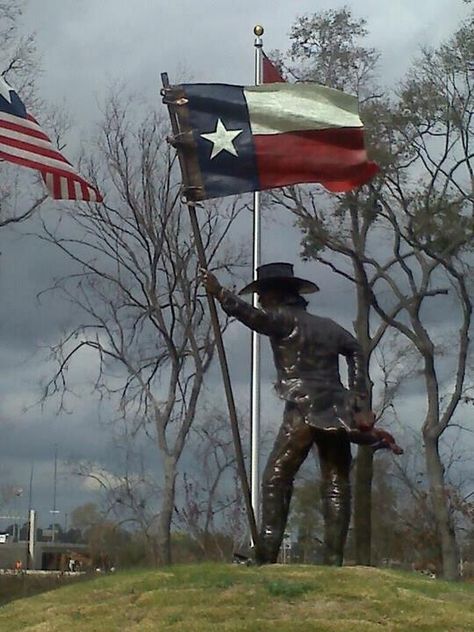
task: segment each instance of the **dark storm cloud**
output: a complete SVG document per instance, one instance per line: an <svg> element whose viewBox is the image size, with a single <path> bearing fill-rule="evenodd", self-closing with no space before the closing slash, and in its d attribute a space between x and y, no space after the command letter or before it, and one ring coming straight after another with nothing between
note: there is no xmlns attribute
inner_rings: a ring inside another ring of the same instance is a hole
<svg viewBox="0 0 474 632"><path fill-rule="evenodd" d="M3 331L9 331L4 344L23 350L36 351L37 346L54 342L58 331L70 325L73 312L72 308L64 301L55 301L47 290L53 286L56 279L78 269L54 247L31 234L27 235L22 231L40 232L39 222L34 219L17 229L10 228L2 230L0 236L0 279L2 298L0 305L0 315Z"/></svg>
<svg viewBox="0 0 474 632"><path fill-rule="evenodd" d="M265 24L265 47L285 49L288 45L287 35L296 16L322 9L335 8L334 2L327 0L320 1L317 7L310 1L275 3L268 0L242 0L237 4L231 0L205 0L197 3L192 0L165 1L138 0L132 3L121 0L84 1L70 0L31 2L26 14L27 25L36 30L45 68L41 83L44 98L65 100L80 128L87 128L87 117L97 117L97 103L112 80L124 81L132 91L158 97L160 71L168 71L171 77L184 73L200 81L226 81L232 83L251 83L253 79L253 26L257 23ZM414 3L407 0L390 4L367 0L363 2L341 2L340 6L349 5L357 16L367 17L371 43L384 51L382 76L391 79L400 75L420 44L427 44L443 37L454 27L463 11L462 3L453 4L451 0L424 0Z"/></svg>

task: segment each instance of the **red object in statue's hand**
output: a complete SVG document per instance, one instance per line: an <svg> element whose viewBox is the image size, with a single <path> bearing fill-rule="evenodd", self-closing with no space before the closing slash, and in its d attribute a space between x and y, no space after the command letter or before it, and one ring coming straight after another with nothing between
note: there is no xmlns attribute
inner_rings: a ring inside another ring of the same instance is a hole
<svg viewBox="0 0 474 632"><path fill-rule="evenodd" d="M394 454L400 455L403 454L403 449L399 446L397 444L393 436L388 431L375 428L370 432L375 435L377 442L381 444L375 447L390 449Z"/></svg>
<svg viewBox="0 0 474 632"><path fill-rule="evenodd" d="M357 444L366 445L371 446L374 450L383 449L389 449L395 454L399 455L403 454L403 449L399 446L397 444L393 436L388 431L373 427L366 430L358 428L352 429L348 432L350 441Z"/></svg>

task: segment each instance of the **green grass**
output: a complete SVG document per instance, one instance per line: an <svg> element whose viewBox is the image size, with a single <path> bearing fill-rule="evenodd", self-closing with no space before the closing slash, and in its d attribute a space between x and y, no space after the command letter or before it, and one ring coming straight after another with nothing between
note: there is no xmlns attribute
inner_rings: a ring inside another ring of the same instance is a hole
<svg viewBox="0 0 474 632"><path fill-rule="evenodd" d="M361 567L329 568L317 566L282 566L252 567L212 564L172 567L160 570L133 571L113 574L11 602L0 609L0 630L42 632L73 630L88 632L148 631L205 632L211 631L294 632L367 632L384 631L467 632L474 629L474 586L469 584L453 584L409 573Z"/></svg>
<svg viewBox="0 0 474 632"><path fill-rule="evenodd" d="M87 577L82 575L72 576L62 576L58 574L50 575L34 575L20 574L16 575L0 574L0 606L10 602L15 599L23 598L47 591L56 589L64 585L68 585L76 583L80 581L87 581Z"/></svg>

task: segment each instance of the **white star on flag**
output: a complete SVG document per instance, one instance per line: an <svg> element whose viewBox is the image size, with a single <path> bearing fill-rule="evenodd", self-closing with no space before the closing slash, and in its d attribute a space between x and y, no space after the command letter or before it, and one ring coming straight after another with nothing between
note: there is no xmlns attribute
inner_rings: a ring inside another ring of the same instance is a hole
<svg viewBox="0 0 474 632"><path fill-rule="evenodd" d="M238 156L237 152L233 144L234 139L243 131L242 129L238 130L227 130L220 118L218 119L215 132L204 134L200 136L214 144L213 146L210 158L211 160L221 152L226 151L232 155Z"/></svg>

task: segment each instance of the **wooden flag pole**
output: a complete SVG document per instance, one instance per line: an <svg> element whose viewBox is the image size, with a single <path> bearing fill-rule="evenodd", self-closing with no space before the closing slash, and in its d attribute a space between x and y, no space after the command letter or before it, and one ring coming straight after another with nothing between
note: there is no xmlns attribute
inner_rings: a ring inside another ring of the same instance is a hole
<svg viewBox="0 0 474 632"><path fill-rule="evenodd" d="M225 350L214 297L207 291L207 298L223 380L230 420L235 452L238 471L246 508L250 531L253 543L257 544L259 539L255 517L252 505L250 489L246 472L238 421ZM194 203L188 200L187 205L200 265L202 269L207 270L207 262ZM179 131L178 122L172 104L167 103L173 134L178 137ZM184 185L186 186L187 180L186 167L178 149L178 156ZM164 90L170 87L167 73L162 73L161 77Z"/></svg>

